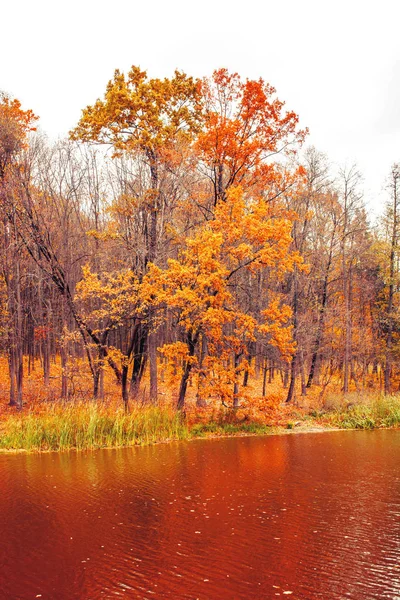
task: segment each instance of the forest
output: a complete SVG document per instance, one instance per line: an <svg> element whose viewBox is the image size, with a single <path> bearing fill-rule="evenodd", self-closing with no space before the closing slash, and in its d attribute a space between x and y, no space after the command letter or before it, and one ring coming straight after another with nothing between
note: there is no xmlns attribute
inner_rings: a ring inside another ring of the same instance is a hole
<svg viewBox="0 0 400 600"><path fill-rule="evenodd" d="M248 419L253 410L264 423L271 412L299 406L322 410L336 397L347 406L372 393L390 396L399 390L399 299L398 204L400 165L388 165L387 203L378 219L371 223L364 204L362 175L355 165L332 166L328 157L307 143L308 131L300 126L298 114L287 109L273 87L262 80L248 80L221 68L201 81L176 70L171 78L155 79L134 65L126 75L117 70L100 98L85 108L68 138L51 143L38 128L39 118L18 100L4 93L0 96L0 236L0 373L1 419L43 409L55 402L69 412L74 402L107 405L128 413L138 407L167 406L183 415L221 411Z"/></svg>

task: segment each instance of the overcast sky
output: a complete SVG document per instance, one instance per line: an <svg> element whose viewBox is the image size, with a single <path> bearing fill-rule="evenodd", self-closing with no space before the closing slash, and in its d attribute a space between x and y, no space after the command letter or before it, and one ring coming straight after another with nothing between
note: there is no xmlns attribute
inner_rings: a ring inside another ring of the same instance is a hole
<svg viewBox="0 0 400 600"><path fill-rule="evenodd" d="M205 0L198 2L187 0L115 0L104 2L100 0L23 0L19 2L4 2L1 10L0 57L0 88L19 98L26 108L31 108L39 115L42 129L52 137L65 135L78 121L81 109L101 96L116 67L126 71L133 64L147 70L150 76L170 76L176 67L194 76L208 75L216 68L225 67L251 78L262 77L276 88L280 99L301 116L301 124L311 130L308 142L327 154L333 163L356 162L364 176L365 197L371 210L378 212L386 195L381 190L392 163L400 160L400 0L240 0Z"/></svg>

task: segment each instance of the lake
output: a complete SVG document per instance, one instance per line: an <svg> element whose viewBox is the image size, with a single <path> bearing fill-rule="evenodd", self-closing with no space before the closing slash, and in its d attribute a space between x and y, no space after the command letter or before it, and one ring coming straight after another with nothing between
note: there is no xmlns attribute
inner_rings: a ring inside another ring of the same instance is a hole
<svg viewBox="0 0 400 600"><path fill-rule="evenodd" d="M147 599L280 599L400 599L400 431L385 431L335 432L191 441L137 448L76 453L0 455L0 599L93 600L106 598Z"/></svg>

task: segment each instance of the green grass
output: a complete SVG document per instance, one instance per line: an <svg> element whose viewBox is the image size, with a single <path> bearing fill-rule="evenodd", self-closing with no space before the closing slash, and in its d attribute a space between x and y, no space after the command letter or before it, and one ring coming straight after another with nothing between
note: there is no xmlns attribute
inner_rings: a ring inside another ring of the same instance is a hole
<svg viewBox="0 0 400 600"><path fill-rule="evenodd" d="M324 414L322 417L334 426L346 429L365 429L400 427L400 396L385 396L381 395L373 398L366 403L362 403L351 405L350 407L338 409Z"/></svg>
<svg viewBox="0 0 400 600"><path fill-rule="evenodd" d="M122 410L114 411L95 404L72 404L64 407L57 405L48 408L46 412L38 414L32 413L10 416L0 427L0 449L37 451L79 449L90 449L106 447L116 447L149 444L174 439L187 439L189 434L187 427L178 414L166 408L150 407L126 414Z"/></svg>
<svg viewBox="0 0 400 600"><path fill-rule="evenodd" d="M266 425L254 422L238 423L209 422L209 423L194 424L190 429L190 433L191 437L223 436L246 434L247 435L255 434L264 435L273 433L274 428Z"/></svg>

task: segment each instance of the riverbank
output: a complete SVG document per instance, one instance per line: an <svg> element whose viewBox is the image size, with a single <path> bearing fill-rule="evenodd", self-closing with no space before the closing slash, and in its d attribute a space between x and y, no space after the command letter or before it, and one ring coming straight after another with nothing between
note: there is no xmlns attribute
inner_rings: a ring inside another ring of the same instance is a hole
<svg viewBox="0 0 400 600"><path fill-rule="evenodd" d="M282 407L273 414L262 417L243 411L235 413L228 410L210 413L204 411L200 414L195 411L185 419L170 407L160 406L148 406L134 409L128 415L120 409L93 403L49 404L41 410L10 414L0 422L0 452L39 452L124 447L168 442L174 440L188 440L198 438L253 435L269 435L302 432L328 431L342 429L400 428L400 396L383 397L378 396L363 403L342 406L329 410L306 410L293 407Z"/></svg>

